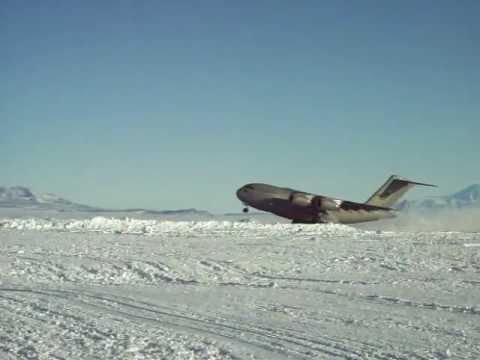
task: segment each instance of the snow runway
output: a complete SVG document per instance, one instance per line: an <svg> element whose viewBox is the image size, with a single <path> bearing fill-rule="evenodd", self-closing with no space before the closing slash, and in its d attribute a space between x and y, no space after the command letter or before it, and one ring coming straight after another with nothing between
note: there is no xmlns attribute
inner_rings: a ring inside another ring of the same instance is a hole
<svg viewBox="0 0 480 360"><path fill-rule="evenodd" d="M318 225L262 224L217 221L201 222L161 222L153 220L123 220L98 217L90 220L32 219L0 219L0 359L23 359L316 359L320 358L363 359L475 359L480 358L480 250L480 233L426 232L422 233L364 231L342 225Z"/></svg>

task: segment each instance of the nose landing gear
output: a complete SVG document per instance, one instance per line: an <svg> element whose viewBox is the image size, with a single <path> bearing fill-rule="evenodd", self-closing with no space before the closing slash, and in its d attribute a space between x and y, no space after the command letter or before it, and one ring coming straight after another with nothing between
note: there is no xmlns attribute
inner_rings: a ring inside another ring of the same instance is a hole
<svg viewBox="0 0 480 360"><path fill-rule="evenodd" d="M242 211L244 212L242 213L248 213L249 212L249 208L248 207L244 207Z"/></svg>

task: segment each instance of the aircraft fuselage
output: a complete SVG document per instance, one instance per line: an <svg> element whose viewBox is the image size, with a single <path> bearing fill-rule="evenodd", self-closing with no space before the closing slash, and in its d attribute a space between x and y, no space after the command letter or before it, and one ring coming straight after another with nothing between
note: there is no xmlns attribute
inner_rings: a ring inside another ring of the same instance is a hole
<svg viewBox="0 0 480 360"><path fill-rule="evenodd" d="M330 222L349 223L353 223L377 220L394 216L394 211L391 209L371 206L332 198L282 187L258 183L252 183L244 186L237 190L237 197L246 205L262 211L269 212L282 217L290 219L294 222L299 223L326 223Z"/></svg>

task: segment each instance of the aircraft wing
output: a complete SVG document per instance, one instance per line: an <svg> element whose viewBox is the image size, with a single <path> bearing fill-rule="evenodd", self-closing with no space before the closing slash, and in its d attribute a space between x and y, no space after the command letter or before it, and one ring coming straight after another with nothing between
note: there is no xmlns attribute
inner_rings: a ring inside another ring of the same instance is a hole
<svg viewBox="0 0 480 360"><path fill-rule="evenodd" d="M359 203L348 201L342 201L340 205L340 209L347 211L361 211L361 210L369 212L372 211L395 211L397 210L391 208L372 205L371 205L364 203Z"/></svg>

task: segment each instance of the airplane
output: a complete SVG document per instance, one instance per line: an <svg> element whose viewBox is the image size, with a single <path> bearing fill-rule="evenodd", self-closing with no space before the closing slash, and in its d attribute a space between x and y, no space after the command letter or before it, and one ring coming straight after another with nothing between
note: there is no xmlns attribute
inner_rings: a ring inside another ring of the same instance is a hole
<svg viewBox="0 0 480 360"><path fill-rule="evenodd" d="M244 214L249 211L249 206L259 210L269 212L281 217L289 219L294 223L312 224L317 223L337 223L348 224L371 221L395 217L397 212L392 206L410 189L416 185L432 187L437 187L433 185L411 181L393 174L365 203L361 203L343 200L282 187L259 183L246 184L237 190L236 194L239 200L246 206L243 210Z"/></svg>

